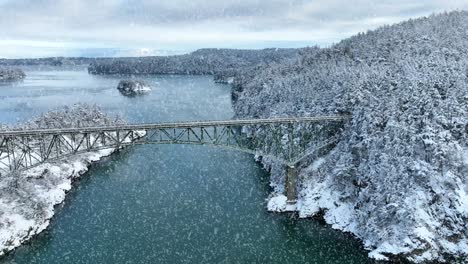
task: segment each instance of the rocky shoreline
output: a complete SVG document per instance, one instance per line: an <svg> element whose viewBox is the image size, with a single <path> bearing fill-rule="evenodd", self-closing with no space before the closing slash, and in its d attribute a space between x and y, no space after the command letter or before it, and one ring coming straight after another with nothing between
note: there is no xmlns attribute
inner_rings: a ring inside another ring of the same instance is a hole
<svg viewBox="0 0 468 264"><path fill-rule="evenodd" d="M31 209L24 204L18 204L12 199L5 200L1 195L0 208L2 209L0 229L0 257L7 254L47 229L55 213L55 207L63 203L67 193L71 190L73 182L85 174L93 163L112 154L116 150L110 149L92 153L80 155L74 158L74 161L68 161L57 165L51 164L44 164L28 171L14 176L28 179L30 181L45 179L45 178L54 179L55 185L41 186L41 190L30 194L40 201L43 212L42 216L34 219L29 219L29 214L25 212ZM8 179L2 178L2 186ZM22 185L27 183L18 183Z"/></svg>

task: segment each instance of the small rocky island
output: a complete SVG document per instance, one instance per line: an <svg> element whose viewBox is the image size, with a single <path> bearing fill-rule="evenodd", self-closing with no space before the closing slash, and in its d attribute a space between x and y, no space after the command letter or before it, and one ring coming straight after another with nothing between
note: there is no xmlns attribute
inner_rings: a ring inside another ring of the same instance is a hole
<svg viewBox="0 0 468 264"><path fill-rule="evenodd" d="M20 69L16 69L0 68L0 81L14 81L23 80L26 76L26 74Z"/></svg>
<svg viewBox="0 0 468 264"><path fill-rule="evenodd" d="M151 89L150 85L146 82L138 80L124 80L120 81L117 88L123 95L128 96L135 96L141 94L147 93L147 92L151 91Z"/></svg>

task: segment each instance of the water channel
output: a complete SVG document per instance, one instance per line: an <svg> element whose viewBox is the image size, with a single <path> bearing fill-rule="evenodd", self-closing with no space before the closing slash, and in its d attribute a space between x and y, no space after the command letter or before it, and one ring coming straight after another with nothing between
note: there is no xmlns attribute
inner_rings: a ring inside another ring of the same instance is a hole
<svg viewBox="0 0 468 264"><path fill-rule="evenodd" d="M266 199L270 191L269 176L249 154L203 146L166 145L162 146L147 145L129 148L97 164L79 181L68 195L65 203L57 208L57 213L47 231L5 258L0 259L0 263L372 263L358 241L315 220L299 220L291 216L268 213L265 209ZM124 117L132 123L192 120L211 120L228 119L233 116L230 99L230 89L228 85L215 84L209 76L148 76L142 77L154 87L150 94L131 98L123 96L115 89L120 78L88 75L85 69L55 71L34 69L27 71L28 78L20 83L0 85L0 123L11 124L24 121L51 109L80 102L95 103L110 113Z"/></svg>

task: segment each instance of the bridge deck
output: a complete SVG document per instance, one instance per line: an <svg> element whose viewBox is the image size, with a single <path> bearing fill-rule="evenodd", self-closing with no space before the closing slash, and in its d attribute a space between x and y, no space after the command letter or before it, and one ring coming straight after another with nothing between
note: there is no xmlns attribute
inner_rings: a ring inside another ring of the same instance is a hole
<svg viewBox="0 0 468 264"><path fill-rule="evenodd" d="M182 122L166 123L144 124L113 125L108 126L73 128L51 129L16 130L0 131L0 136L29 136L61 134L74 133L109 132L119 130L146 130L159 129L180 128L224 126L255 125L282 124L305 122L344 121L350 119L352 116L342 115L327 115L329 116L306 117L293 117L283 118L261 119L226 120L222 121L198 121Z"/></svg>
<svg viewBox="0 0 468 264"><path fill-rule="evenodd" d="M334 133L339 133L344 122L352 116L340 115L329 115L327 116L275 118L213 121L198 121L167 123L115 125L92 127L64 128L54 129L33 129L0 131L0 171L7 173L29 169L48 161L57 160L73 155L100 150L106 148L118 148L129 145L138 144L204 144L230 148L275 159L284 163L288 172L286 176L285 187L288 203L294 203L296 196L296 182L297 174L295 167L302 159L320 151L337 141ZM145 131L141 134L134 131Z"/></svg>

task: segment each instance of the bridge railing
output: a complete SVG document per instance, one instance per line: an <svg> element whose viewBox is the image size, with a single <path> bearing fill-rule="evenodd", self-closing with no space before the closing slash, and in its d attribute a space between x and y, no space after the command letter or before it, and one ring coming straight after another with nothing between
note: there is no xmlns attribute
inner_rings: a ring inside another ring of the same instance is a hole
<svg viewBox="0 0 468 264"><path fill-rule="evenodd" d="M178 128L201 127L226 126L253 125L282 124L309 123L332 122L344 122L352 117L348 115L327 115L329 116L307 117L293 117L281 118L259 119L218 120L208 121L200 121L178 122L167 123L145 124L138 124L116 125L89 127L69 128L27 129L25 130L21 129L0 131L0 136L12 136L31 135L35 136L40 135L47 135L63 133L74 133L97 132L110 132L120 130L146 130L162 128Z"/></svg>

